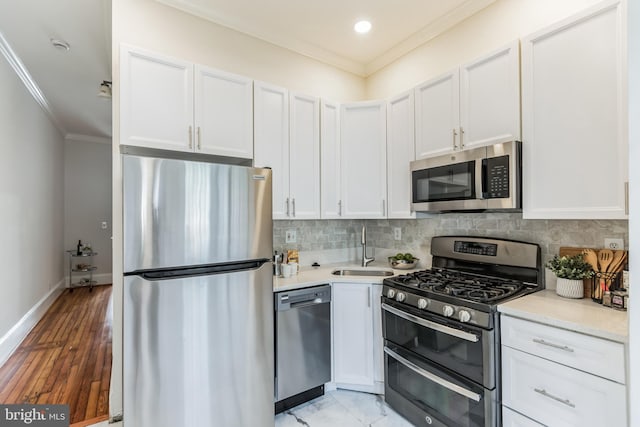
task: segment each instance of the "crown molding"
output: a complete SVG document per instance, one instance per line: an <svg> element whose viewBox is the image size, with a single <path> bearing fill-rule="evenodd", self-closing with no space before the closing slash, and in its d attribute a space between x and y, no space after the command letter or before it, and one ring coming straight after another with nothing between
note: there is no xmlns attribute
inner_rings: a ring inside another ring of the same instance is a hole
<svg viewBox="0 0 640 427"><path fill-rule="evenodd" d="M53 112L47 100L37 84L28 71L23 63L5 38L1 31L0 34L0 53L5 57L9 64L23 83L27 90L49 117L53 124L64 136L68 133L62 125Z"/></svg>
<svg viewBox="0 0 640 427"><path fill-rule="evenodd" d="M112 138L78 134L72 133L68 133L65 137L65 141L84 142L107 144L112 145Z"/></svg>

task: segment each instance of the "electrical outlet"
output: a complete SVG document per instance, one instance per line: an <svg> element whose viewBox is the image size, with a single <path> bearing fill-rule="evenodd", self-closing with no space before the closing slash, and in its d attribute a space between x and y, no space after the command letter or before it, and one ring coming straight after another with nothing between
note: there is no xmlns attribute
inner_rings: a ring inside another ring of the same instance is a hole
<svg viewBox="0 0 640 427"><path fill-rule="evenodd" d="M623 239L609 238L605 238L604 243L604 247L608 249L616 250L620 250L624 249L624 243Z"/></svg>
<svg viewBox="0 0 640 427"><path fill-rule="evenodd" d="M101 229L106 230L108 227L108 222L106 221L102 221L101 224Z"/></svg>
<svg viewBox="0 0 640 427"><path fill-rule="evenodd" d="M289 229L291 230L287 230L285 234L285 242L288 243L295 243L296 241L296 230L294 229Z"/></svg>
<svg viewBox="0 0 640 427"><path fill-rule="evenodd" d="M401 235L402 235L400 227L395 227L393 228L394 240L401 240Z"/></svg>

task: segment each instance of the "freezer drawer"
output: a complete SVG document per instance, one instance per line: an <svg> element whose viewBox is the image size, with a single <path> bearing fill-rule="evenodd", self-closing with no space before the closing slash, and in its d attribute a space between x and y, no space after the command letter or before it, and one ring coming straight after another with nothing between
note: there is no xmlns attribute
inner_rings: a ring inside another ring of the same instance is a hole
<svg viewBox="0 0 640 427"><path fill-rule="evenodd" d="M331 287L327 285L279 293L275 294L276 315L276 403L283 400L316 387L323 385L331 380L331 334L330 315Z"/></svg>
<svg viewBox="0 0 640 427"><path fill-rule="evenodd" d="M274 420L273 394L274 372L272 265L266 262L258 269L229 273L156 281L148 281L139 276L125 276L124 288L124 427L191 426L214 427L222 426L272 427Z"/></svg>

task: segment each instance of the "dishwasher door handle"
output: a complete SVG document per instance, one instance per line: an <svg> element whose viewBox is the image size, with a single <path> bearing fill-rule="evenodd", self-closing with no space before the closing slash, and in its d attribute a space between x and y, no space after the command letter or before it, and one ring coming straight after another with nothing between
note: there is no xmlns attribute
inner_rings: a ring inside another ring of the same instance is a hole
<svg viewBox="0 0 640 427"><path fill-rule="evenodd" d="M330 302L331 301L326 301L321 298L316 298L312 300L301 301L292 303L289 305L289 309L293 309L302 308L315 305L326 303Z"/></svg>

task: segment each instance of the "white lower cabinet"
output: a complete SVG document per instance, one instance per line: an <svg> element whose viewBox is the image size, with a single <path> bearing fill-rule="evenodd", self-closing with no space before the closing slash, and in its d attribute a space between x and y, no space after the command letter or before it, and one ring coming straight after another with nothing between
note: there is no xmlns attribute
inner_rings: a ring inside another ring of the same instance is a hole
<svg viewBox="0 0 640 427"><path fill-rule="evenodd" d="M609 341L529 321L502 316L502 401L505 426L536 426L531 420L543 425L564 427L585 426L627 426L626 403L626 389L624 383L612 381L607 366L625 367L624 352L618 354L603 350L611 357L598 357L597 362L602 368L585 363L585 356L595 357L593 343L605 349ZM508 410L514 411L530 419L516 416ZM620 343L611 343L615 349Z"/></svg>
<svg viewBox="0 0 640 427"><path fill-rule="evenodd" d="M543 425L536 422L506 407L502 407L502 427L544 427Z"/></svg>
<svg viewBox="0 0 640 427"><path fill-rule="evenodd" d="M383 374L379 372L382 365L382 339L381 320L380 305L381 285L376 285L364 283L352 283L338 282L332 284L332 296L333 360L334 382L337 388L376 393L382 393Z"/></svg>

